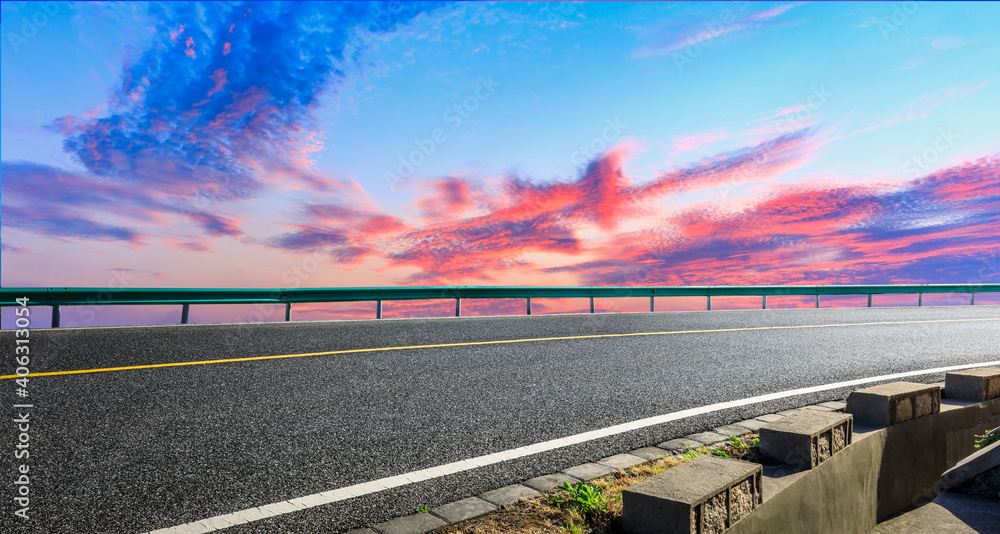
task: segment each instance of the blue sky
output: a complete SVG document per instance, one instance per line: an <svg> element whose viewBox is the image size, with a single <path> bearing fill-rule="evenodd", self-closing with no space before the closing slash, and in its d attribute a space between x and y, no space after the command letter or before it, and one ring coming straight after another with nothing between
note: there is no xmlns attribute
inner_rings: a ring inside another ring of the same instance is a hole
<svg viewBox="0 0 1000 534"><path fill-rule="evenodd" d="M3 286L103 286L114 273L128 272L135 287L282 287L289 267L308 261L319 265L302 285L804 283L966 282L997 259L1000 38L994 28L1000 9L996 3L583 2L579 3L2 3L2 35L2 276Z"/></svg>

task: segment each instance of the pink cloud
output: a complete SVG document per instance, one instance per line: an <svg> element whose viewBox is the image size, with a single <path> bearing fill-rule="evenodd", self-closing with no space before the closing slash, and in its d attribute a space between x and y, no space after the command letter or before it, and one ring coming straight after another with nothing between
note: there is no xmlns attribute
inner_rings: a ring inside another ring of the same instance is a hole
<svg viewBox="0 0 1000 534"><path fill-rule="evenodd" d="M709 146L721 140L729 139L733 136L723 129L716 129L710 131L686 136L676 137L672 142L672 155L679 154L688 151L702 151Z"/></svg>
<svg viewBox="0 0 1000 534"><path fill-rule="evenodd" d="M659 31L666 34L660 37L656 42L640 47L633 52L632 57L647 57L667 54L689 46L699 45L713 39L729 35L739 36L753 30L765 27L776 23L771 20L801 4L795 3L781 5L765 10L738 17L732 16L733 10L727 8L714 17L703 20L699 23L690 25L684 28L670 28ZM746 4L740 9L746 9Z"/></svg>
<svg viewBox="0 0 1000 534"><path fill-rule="evenodd" d="M216 69L210 78L214 83L215 85L208 91L207 96L211 96L216 93L222 90L222 88L227 82L226 78L227 72L225 69L220 68Z"/></svg>

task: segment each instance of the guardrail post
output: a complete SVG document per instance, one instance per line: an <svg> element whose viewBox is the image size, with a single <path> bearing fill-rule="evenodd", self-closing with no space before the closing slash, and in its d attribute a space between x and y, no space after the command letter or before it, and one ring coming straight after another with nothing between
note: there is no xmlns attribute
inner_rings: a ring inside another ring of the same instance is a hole
<svg viewBox="0 0 1000 534"><path fill-rule="evenodd" d="M970 305L975 305L975 293L973 292L972 291L970 301Z"/></svg>
<svg viewBox="0 0 1000 534"><path fill-rule="evenodd" d="M650 296L650 312L655 312L654 296Z"/></svg>
<svg viewBox="0 0 1000 534"><path fill-rule="evenodd" d="M456 307L455 316L460 318L461 314L461 301L460 297L455 299L456 303Z"/></svg>
<svg viewBox="0 0 1000 534"><path fill-rule="evenodd" d="M707 295L707 308L705 308L709 311L711 311L711 295Z"/></svg>
<svg viewBox="0 0 1000 534"><path fill-rule="evenodd" d="M60 326L60 310L59 305L52 305L52 312L51 327L56 328Z"/></svg>
<svg viewBox="0 0 1000 534"><path fill-rule="evenodd" d="M377 300L376 303L376 318L381 320L382 316L382 300Z"/></svg>
<svg viewBox="0 0 1000 534"><path fill-rule="evenodd" d="M532 315L531 298L529 297L528 296L526 300L527 301L527 305L526 312L527 310L527 315Z"/></svg>
<svg viewBox="0 0 1000 534"><path fill-rule="evenodd" d="M595 313L595 308L594 297L590 297L590 313Z"/></svg>
<svg viewBox="0 0 1000 534"><path fill-rule="evenodd" d="M922 298L923 294L922 293L918 293L918 306L922 306Z"/></svg>
<svg viewBox="0 0 1000 534"><path fill-rule="evenodd" d="M867 307L872 307L872 294L869 293L867 297Z"/></svg>
<svg viewBox="0 0 1000 534"><path fill-rule="evenodd" d="M291 311L291 303L286 301L285 306L285 321L288 322L290 321Z"/></svg>
<svg viewBox="0 0 1000 534"><path fill-rule="evenodd" d="M181 324L186 324L188 323L189 313L189 309L190 305L188 304L182 304Z"/></svg>
<svg viewBox="0 0 1000 534"><path fill-rule="evenodd" d="M766 310L767 308L767 295L762 295L762 309Z"/></svg>
<svg viewBox="0 0 1000 534"><path fill-rule="evenodd" d="M815 297L815 308L820 308L820 296L818 293Z"/></svg>

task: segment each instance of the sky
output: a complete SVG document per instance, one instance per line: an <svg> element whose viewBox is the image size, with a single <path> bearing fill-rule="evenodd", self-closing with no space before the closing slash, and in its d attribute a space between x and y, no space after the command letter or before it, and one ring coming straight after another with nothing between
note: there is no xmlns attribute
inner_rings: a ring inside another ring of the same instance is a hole
<svg viewBox="0 0 1000 534"><path fill-rule="evenodd" d="M1000 277L1000 51L1000 3L573 2L355 3L229 2L3 2L0 6L0 218L2 287L295 287L477 285L672 285L998 283ZM154 306L94 306L63 311L63 325L177 323L180 310ZM192 310L193 322L281 320L279 307L200 306ZM373 303L296 306L295 320L373 316ZM386 316L448 315L454 303L386 302ZM466 314L523 313L524 302L465 303ZM536 302L534 312L585 311L586 301ZM598 304L603 311L640 310L649 303L622 299ZM676 299L663 309L695 309L705 303ZM790 297L784 306L812 305Z"/></svg>

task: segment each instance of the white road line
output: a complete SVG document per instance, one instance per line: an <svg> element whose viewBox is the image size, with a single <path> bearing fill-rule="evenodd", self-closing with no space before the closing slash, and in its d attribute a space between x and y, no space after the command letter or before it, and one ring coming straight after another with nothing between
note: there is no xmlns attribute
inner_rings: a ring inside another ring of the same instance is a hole
<svg viewBox="0 0 1000 534"><path fill-rule="evenodd" d="M884 375L778 392L732 401L722 402L647 418L464 460L340 488L328 491L208 518L193 522L153 531L147 534L185 534L206 533L224 529L223 524L237 525L341 501L390 489L492 465L594 440L690 417L747 405L807 394L883 381L971 368L1000 365L1000 360L982 363L959 365Z"/></svg>

